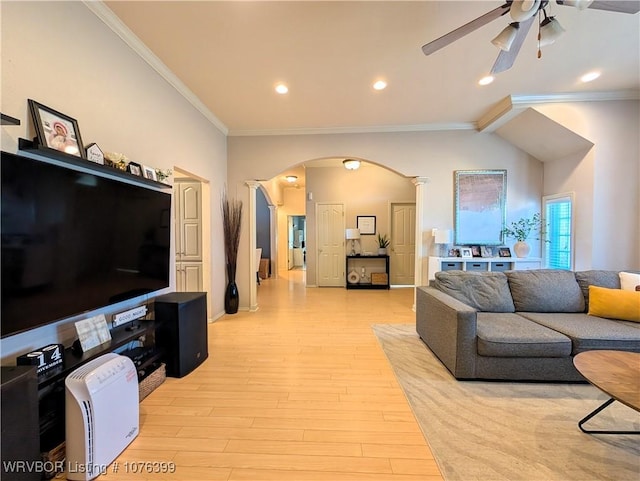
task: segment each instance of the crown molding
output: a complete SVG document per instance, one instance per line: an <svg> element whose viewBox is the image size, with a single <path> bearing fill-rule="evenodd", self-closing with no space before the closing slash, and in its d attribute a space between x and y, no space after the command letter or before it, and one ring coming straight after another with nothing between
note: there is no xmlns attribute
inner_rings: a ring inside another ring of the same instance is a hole
<svg viewBox="0 0 640 481"><path fill-rule="evenodd" d="M237 137L246 136L274 136L297 135L316 135L339 134L380 133L428 131L477 130L477 123L462 123L422 124L400 125L376 126L350 127L306 128L280 129L230 130L228 135Z"/></svg>
<svg viewBox="0 0 640 481"><path fill-rule="evenodd" d="M131 48L136 53L162 77L195 108L220 131L227 136L229 131L226 125L215 116L200 100L130 29L100 0L82 0L86 7L93 13Z"/></svg>
<svg viewBox="0 0 640 481"><path fill-rule="evenodd" d="M608 91L574 92L555 94L538 95L532 94L512 95L511 100L512 104L517 107L528 107L534 105L552 103L565 103L582 102L605 101L628 100L640 100L640 90L633 90Z"/></svg>
<svg viewBox="0 0 640 481"><path fill-rule="evenodd" d="M621 90L619 91L575 92L556 94L545 94L537 95L531 94L511 95L506 97L497 103L479 119L477 123L479 131L493 132L501 126L505 124L524 109L538 105L554 103L569 103L603 101L634 100L640 100L640 90Z"/></svg>

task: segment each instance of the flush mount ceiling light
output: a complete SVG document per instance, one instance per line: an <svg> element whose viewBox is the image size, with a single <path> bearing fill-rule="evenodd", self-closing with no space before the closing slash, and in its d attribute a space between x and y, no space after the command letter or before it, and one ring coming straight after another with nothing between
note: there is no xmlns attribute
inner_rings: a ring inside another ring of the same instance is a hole
<svg viewBox="0 0 640 481"><path fill-rule="evenodd" d="M294 175L287 175L285 178L287 182L292 183L296 181L298 177Z"/></svg>
<svg viewBox="0 0 640 481"><path fill-rule="evenodd" d="M482 86L488 85L492 83L495 79L493 76L489 75L482 78L478 81L478 84Z"/></svg>
<svg viewBox="0 0 640 481"><path fill-rule="evenodd" d="M593 71L586 74L579 78L584 83L590 82L598 78L601 74L597 71Z"/></svg>
<svg viewBox="0 0 640 481"><path fill-rule="evenodd" d="M354 170L358 169L360 165L360 161L355 159L346 159L344 160L343 161L343 166L348 170Z"/></svg>
<svg viewBox="0 0 640 481"><path fill-rule="evenodd" d="M288 88L285 84L281 83L278 83L275 88L276 92L280 94L284 94L288 93Z"/></svg>
<svg viewBox="0 0 640 481"><path fill-rule="evenodd" d="M492 75L506 71L512 67L529 31L534 24L538 24L540 47L553 43L564 31L556 19L547 15L547 9L552 4L552 0L505 0L503 4L442 36L422 46L423 54L429 55L466 36L489 23L508 14L512 22L493 39L492 43L501 49L491 71ZM555 4L583 10L588 8L623 14L637 14L640 10L640 0L603 0L599 1L589 0L555 0ZM538 48L538 59L542 51Z"/></svg>
<svg viewBox="0 0 640 481"><path fill-rule="evenodd" d="M386 88L387 84L384 80L378 80L373 84L373 88L376 90L382 90Z"/></svg>

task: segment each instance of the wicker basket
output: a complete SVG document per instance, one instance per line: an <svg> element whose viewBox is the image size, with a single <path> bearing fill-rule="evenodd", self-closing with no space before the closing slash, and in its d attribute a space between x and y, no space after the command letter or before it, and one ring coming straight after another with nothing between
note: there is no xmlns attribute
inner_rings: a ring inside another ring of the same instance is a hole
<svg viewBox="0 0 640 481"><path fill-rule="evenodd" d="M371 281L372 285L386 285L388 282L388 277L386 273L371 273Z"/></svg>
<svg viewBox="0 0 640 481"><path fill-rule="evenodd" d="M161 363L159 367L145 378L139 383L139 400L141 401L145 398L166 380L166 367L164 363Z"/></svg>

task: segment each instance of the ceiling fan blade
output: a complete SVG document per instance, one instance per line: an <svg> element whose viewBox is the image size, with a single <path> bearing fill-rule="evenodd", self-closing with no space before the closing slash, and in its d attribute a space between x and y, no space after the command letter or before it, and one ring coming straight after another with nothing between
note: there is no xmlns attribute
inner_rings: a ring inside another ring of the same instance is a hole
<svg viewBox="0 0 640 481"><path fill-rule="evenodd" d="M452 31L437 39L422 46L422 50L425 55L429 55L444 47L465 36L492 21L509 12L511 3L509 2L501 6Z"/></svg>
<svg viewBox="0 0 640 481"><path fill-rule="evenodd" d="M640 12L640 0L596 0L587 8L596 9L620 13L634 14ZM574 6L572 1L562 0L557 0L558 5Z"/></svg>
<svg viewBox="0 0 640 481"><path fill-rule="evenodd" d="M524 21L519 23L519 28L516 37L513 42L509 51L501 50L491 70L491 74L497 74L507 70L512 66L517 56L532 25L537 18L535 14L534 16Z"/></svg>

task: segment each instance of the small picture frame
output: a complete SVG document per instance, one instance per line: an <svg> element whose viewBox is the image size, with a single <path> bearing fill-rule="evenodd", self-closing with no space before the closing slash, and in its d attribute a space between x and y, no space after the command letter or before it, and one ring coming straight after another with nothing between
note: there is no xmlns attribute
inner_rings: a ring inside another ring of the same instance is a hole
<svg viewBox="0 0 640 481"><path fill-rule="evenodd" d="M39 145L75 156L86 159L85 153L80 133L78 124L76 120L64 114L31 99L28 99L28 104L33 121L37 136L37 141Z"/></svg>
<svg viewBox="0 0 640 481"><path fill-rule="evenodd" d="M464 258L472 258L473 256L472 252L472 248L468 247L464 247L462 248L461 249L461 257Z"/></svg>
<svg viewBox="0 0 640 481"><path fill-rule="evenodd" d="M471 245L470 248L472 253L472 257L482 257L481 249L479 245Z"/></svg>
<svg viewBox="0 0 640 481"><path fill-rule="evenodd" d="M448 257L460 257L460 249L456 248L451 248L453 249L449 249L448 253Z"/></svg>
<svg viewBox="0 0 640 481"><path fill-rule="evenodd" d="M142 168L142 173L143 177L144 177L151 180L157 181L157 176L156 172L154 168L149 166L143 165Z"/></svg>
<svg viewBox="0 0 640 481"><path fill-rule="evenodd" d="M511 252L509 247L500 247L498 251L499 257L511 257Z"/></svg>
<svg viewBox="0 0 640 481"><path fill-rule="evenodd" d="M357 227L359 230L361 235L375 235L376 231L376 216L357 216Z"/></svg>
<svg viewBox="0 0 640 481"><path fill-rule="evenodd" d="M104 165L104 154L100 148L96 143L92 143L85 147L86 157L89 161L103 165Z"/></svg>
<svg viewBox="0 0 640 481"><path fill-rule="evenodd" d="M127 171L132 174L138 176L142 176L142 168L140 164L134 162L130 162L127 166Z"/></svg>
<svg viewBox="0 0 640 481"><path fill-rule="evenodd" d="M490 258L495 256L494 253L494 248L490 246L481 246L481 256L484 257Z"/></svg>

